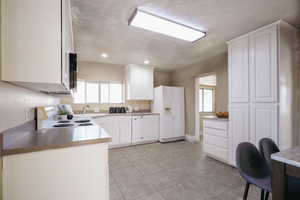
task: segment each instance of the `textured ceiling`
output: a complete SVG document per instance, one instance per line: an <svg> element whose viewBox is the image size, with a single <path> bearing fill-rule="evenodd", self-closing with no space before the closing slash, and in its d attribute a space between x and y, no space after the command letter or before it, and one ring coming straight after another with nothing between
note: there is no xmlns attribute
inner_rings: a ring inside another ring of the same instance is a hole
<svg viewBox="0 0 300 200"><path fill-rule="evenodd" d="M226 51L226 41L255 29L273 22L280 19L283 19L292 24L300 27L300 0L242 0L71 0L72 4L74 33L76 50L79 55L79 61L91 61L125 65L130 63L139 64L143 64L144 60L149 59L152 65L160 69L171 70L176 68L190 65L213 56L222 52ZM194 43L191 43L176 39L156 33L133 27L128 26L128 20L137 7L149 12L156 14L205 31L208 33L207 37ZM104 59L100 56L104 52L110 56Z"/></svg>

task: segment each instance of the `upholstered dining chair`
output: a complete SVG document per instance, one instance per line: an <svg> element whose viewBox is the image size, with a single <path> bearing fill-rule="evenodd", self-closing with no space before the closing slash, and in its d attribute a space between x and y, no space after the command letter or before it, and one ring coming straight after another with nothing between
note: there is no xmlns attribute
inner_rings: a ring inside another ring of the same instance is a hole
<svg viewBox="0 0 300 200"><path fill-rule="evenodd" d="M280 151L278 147L274 141L272 139L268 138L264 138L259 141L259 149L262 156L265 160L268 165L269 169L271 172L272 175L271 155ZM288 198L289 200L298 199L296 200L300 199L300 179L297 179L299 178L289 176L288 179ZM268 192L267 195L269 195Z"/></svg>
<svg viewBox="0 0 300 200"><path fill-rule="evenodd" d="M261 189L261 200L267 200L270 192L271 192L271 173L267 164L265 160L261 155L257 148L252 144L247 142L244 142L239 144L236 150L236 163L238 170L240 174L246 181L246 185L243 197L243 200L246 200L248 196L248 193L250 185L254 185Z"/></svg>

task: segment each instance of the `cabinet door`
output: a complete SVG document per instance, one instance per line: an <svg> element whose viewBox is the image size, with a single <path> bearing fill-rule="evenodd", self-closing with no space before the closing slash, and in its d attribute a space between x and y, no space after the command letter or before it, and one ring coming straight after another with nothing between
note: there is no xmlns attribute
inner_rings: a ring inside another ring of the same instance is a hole
<svg viewBox="0 0 300 200"><path fill-rule="evenodd" d="M119 122L119 128L120 140L120 144L123 145L127 144L131 144L131 136L132 138L131 131L131 116L120 116L119 118L118 116Z"/></svg>
<svg viewBox="0 0 300 200"><path fill-rule="evenodd" d="M132 116L132 143L139 143L143 141L144 139L143 134L142 136L142 132L143 132L145 128L143 128L143 125L141 116Z"/></svg>
<svg viewBox="0 0 300 200"><path fill-rule="evenodd" d="M250 123L249 110L249 104L244 104L240 103L242 104L231 104L230 106L229 127L229 142L232 144L229 144L230 148L230 156L229 154L231 164L236 165L235 159L236 149L239 143L244 142L250 142L250 132L249 128Z"/></svg>
<svg viewBox="0 0 300 200"><path fill-rule="evenodd" d="M270 28L267 28L256 32L250 36L250 69L251 91L251 102L278 102L278 96L277 92L278 88L278 75L277 52L277 26L275 25Z"/></svg>
<svg viewBox="0 0 300 200"><path fill-rule="evenodd" d="M148 66L147 67L134 65L130 65L128 66L127 67L127 99L130 100L153 100L154 87L153 72L153 68Z"/></svg>
<svg viewBox="0 0 300 200"><path fill-rule="evenodd" d="M249 102L249 46L249 37L245 37L240 39L233 41L229 44L229 69L228 67L229 73L229 101L232 103L237 102Z"/></svg>
<svg viewBox="0 0 300 200"><path fill-rule="evenodd" d="M251 124L250 128L251 134L251 142L257 145L258 145L260 139L265 138L269 138L273 139L278 145L278 105L276 104L255 104L251 106Z"/></svg>
<svg viewBox="0 0 300 200"><path fill-rule="evenodd" d="M111 116L107 116L103 117L95 119L96 123L100 126L105 130L106 130L108 134L112 137L112 142L109 143L109 146L112 146L120 144L120 140L119 127L118 120L115 116L109 117Z"/></svg>
<svg viewBox="0 0 300 200"><path fill-rule="evenodd" d="M1 0L1 37L2 53L1 51L2 71L1 76L2 80L35 83L46 83L61 84L61 28L61 0L45 0L41 1L35 0Z"/></svg>

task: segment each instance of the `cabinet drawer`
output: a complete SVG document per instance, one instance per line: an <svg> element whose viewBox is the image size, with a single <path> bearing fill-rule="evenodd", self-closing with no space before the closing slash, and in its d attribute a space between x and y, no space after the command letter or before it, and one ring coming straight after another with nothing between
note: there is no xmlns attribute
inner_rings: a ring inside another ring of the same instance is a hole
<svg viewBox="0 0 300 200"><path fill-rule="evenodd" d="M223 137L227 138L228 136L228 134L227 130L223 130L211 128L205 128L204 131L204 135L212 135L216 136Z"/></svg>
<svg viewBox="0 0 300 200"><path fill-rule="evenodd" d="M227 125L228 127L227 123L228 125L227 121L225 122L213 120L205 120L204 122L205 128L207 127L217 129L223 130L227 130Z"/></svg>
<svg viewBox="0 0 300 200"><path fill-rule="evenodd" d="M214 158L219 159L223 161L228 162L228 151L225 149L212 145L208 144L204 144L204 152L210 156Z"/></svg>
<svg viewBox="0 0 300 200"><path fill-rule="evenodd" d="M204 143L207 144L212 145L226 149L228 148L228 139L221 137L210 135L204 135Z"/></svg>

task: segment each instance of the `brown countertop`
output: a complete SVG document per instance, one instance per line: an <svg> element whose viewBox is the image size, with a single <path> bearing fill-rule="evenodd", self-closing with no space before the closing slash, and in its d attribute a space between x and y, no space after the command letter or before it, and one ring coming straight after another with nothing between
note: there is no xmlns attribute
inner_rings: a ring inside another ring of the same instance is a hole
<svg viewBox="0 0 300 200"><path fill-rule="evenodd" d="M212 115L208 115L210 116L203 116L202 118L205 120L214 120L225 121L229 121L229 119L227 118L220 118L216 116Z"/></svg>
<svg viewBox="0 0 300 200"><path fill-rule="evenodd" d="M293 148L285 150L282 151L271 155L271 158L274 160L287 164L297 167L300 167L300 146L298 146Z"/></svg>
<svg viewBox="0 0 300 200"><path fill-rule="evenodd" d="M102 128L97 125L83 127L75 126L77 127L59 128L53 128L38 130L39 131L33 130L34 122L28 123L5 132L1 134L2 148L2 156L24 153L46 150L51 149L64 148L74 146L91 144L111 142L111 138L109 134Z"/></svg>
<svg viewBox="0 0 300 200"><path fill-rule="evenodd" d="M133 113L95 113L79 114L75 116L82 117L88 117L96 119L97 118L109 116L132 116L149 115L160 115L159 113L145 112L137 112Z"/></svg>

